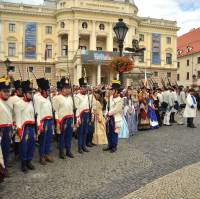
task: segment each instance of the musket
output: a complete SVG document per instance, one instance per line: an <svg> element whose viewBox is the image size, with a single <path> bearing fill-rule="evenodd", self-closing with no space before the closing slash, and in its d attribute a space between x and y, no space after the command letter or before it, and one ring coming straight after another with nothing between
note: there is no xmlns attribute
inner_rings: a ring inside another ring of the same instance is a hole
<svg viewBox="0 0 200 199"><path fill-rule="evenodd" d="M68 62L68 55L67 58L67 68L68 72L69 82L71 89L71 94L73 106L73 112L74 118L73 116L74 127L75 127L77 122L76 113L77 108L76 108L74 96L74 91L70 76Z"/></svg>

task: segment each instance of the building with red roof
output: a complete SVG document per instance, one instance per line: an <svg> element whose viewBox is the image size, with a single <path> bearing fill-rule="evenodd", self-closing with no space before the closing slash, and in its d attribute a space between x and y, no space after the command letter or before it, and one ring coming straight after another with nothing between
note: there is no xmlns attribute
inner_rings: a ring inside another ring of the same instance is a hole
<svg viewBox="0 0 200 199"><path fill-rule="evenodd" d="M186 86L190 86L194 84L200 85L200 28L196 28L198 29L193 29L189 32L177 38L177 55L178 59L177 74L177 83Z"/></svg>

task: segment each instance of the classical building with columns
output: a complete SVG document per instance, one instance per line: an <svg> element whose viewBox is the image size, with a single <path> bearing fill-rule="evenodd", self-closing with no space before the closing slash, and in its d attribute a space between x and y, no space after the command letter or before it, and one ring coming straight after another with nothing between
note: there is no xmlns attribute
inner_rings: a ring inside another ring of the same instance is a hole
<svg viewBox="0 0 200 199"><path fill-rule="evenodd" d="M96 85L102 82L108 83L116 76L115 72L108 65L109 60L118 53L118 46L115 34L112 29L120 17L127 25L129 29L124 42L124 47L131 47L133 39L140 39L140 46L147 48L142 56L135 59L135 67L133 71L126 75L126 84L134 84L136 73L144 74L145 69L149 72L156 81L160 82L160 77L167 78L171 78L172 82L176 80L177 62L177 49L176 44L178 27L176 21L171 21L160 19L147 18L138 16L138 9L133 0L44 0L44 5L27 5L19 3L0 2L0 72L2 76L6 71L4 62L8 57L15 69L13 73L15 78L29 79L34 79L34 75L38 77L46 76L55 84L56 80L69 73L74 84L78 84L78 79L86 72L89 84Z"/></svg>

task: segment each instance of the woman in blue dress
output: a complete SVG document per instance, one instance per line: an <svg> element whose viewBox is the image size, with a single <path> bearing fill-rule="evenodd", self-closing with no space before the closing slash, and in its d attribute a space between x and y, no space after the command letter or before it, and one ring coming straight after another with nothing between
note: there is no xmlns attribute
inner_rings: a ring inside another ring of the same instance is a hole
<svg viewBox="0 0 200 199"><path fill-rule="evenodd" d="M154 102L154 98L152 93L150 90L148 101L147 100L148 104L148 109L147 114L150 120L150 125L152 129L159 128L159 126L155 110Z"/></svg>

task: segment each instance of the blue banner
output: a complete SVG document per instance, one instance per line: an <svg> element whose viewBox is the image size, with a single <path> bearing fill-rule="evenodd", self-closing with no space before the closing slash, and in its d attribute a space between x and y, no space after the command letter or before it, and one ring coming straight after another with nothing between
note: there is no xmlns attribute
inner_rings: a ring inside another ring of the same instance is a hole
<svg viewBox="0 0 200 199"><path fill-rule="evenodd" d="M161 35L159 34L153 33L152 36L152 64L160 64L161 62Z"/></svg>
<svg viewBox="0 0 200 199"><path fill-rule="evenodd" d="M26 23L25 26L25 58L31 59L35 59L36 57L36 42L37 28L36 23L30 22L31 23Z"/></svg>

